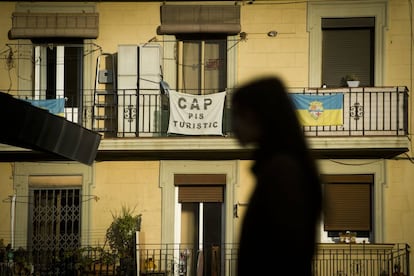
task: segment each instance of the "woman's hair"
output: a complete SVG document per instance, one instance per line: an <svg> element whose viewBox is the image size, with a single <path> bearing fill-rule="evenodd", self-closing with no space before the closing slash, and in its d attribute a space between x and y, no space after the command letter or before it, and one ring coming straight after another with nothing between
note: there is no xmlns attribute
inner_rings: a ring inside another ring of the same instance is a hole
<svg viewBox="0 0 414 276"><path fill-rule="evenodd" d="M301 127L291 100L283 83L278 77L264 77L252 81L236 89L232 96L232 106L237 107L233 116L237 116L237 112L247 112L255 114L258 124L262 130L262 137L261 144L276 143L283 147L294 148L299 151L307 150Z"/></svg>

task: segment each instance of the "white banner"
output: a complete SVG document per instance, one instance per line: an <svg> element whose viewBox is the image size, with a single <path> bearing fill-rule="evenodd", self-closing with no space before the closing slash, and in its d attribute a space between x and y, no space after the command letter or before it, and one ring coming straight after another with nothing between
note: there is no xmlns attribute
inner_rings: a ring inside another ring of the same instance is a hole
<svg viewBox="0 0 414 276"><path fill-rule="evenodd" d="M191 135L222 135L222 123L224 103L226 92L222 92L208 95L194 95L181 93L170 90L169 92L170 110L169 125L168 132L171 133Z"/></svg>

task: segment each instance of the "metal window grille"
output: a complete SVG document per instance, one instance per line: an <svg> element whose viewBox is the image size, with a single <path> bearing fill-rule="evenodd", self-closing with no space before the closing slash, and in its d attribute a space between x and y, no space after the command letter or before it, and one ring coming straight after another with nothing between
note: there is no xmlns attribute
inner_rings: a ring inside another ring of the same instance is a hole
<svg viewBox="0 0 414 276"><path fill-rule="evenodd" d="M81 192L80 188L72 188L46 189L43 188L39 189L31 189L30 221L29 242L33 251L37 250L53 252L60 252L77 248L80 246L81 209Z"/></svg>

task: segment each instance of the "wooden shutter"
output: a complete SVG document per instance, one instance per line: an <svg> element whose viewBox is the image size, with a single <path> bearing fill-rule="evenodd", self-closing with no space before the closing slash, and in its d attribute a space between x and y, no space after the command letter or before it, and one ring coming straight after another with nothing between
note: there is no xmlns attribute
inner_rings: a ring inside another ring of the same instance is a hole
<svg viewBox="0 0 414 276"><path fill-rule="evenodd" d="M324 224L324 231L371 231L372 227L372 199L373 175L326 175L322 177L324 184L324 193L326 205L325 207Z"/></svg>

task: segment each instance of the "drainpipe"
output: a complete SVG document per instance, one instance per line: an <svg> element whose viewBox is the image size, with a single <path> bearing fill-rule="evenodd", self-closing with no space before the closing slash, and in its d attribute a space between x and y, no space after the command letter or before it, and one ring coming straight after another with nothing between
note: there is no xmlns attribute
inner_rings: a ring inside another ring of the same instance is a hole
<svg viewBox="0 0 414 276"><path fill-rule="evenodd" d="M10 213L11 219L10 223L11 229L11 248L14 249L14 236L15 230L14 232L15 220L15 216L16 198L16 194L13 194L13 196L11 196L11 206Z"/></svg>

